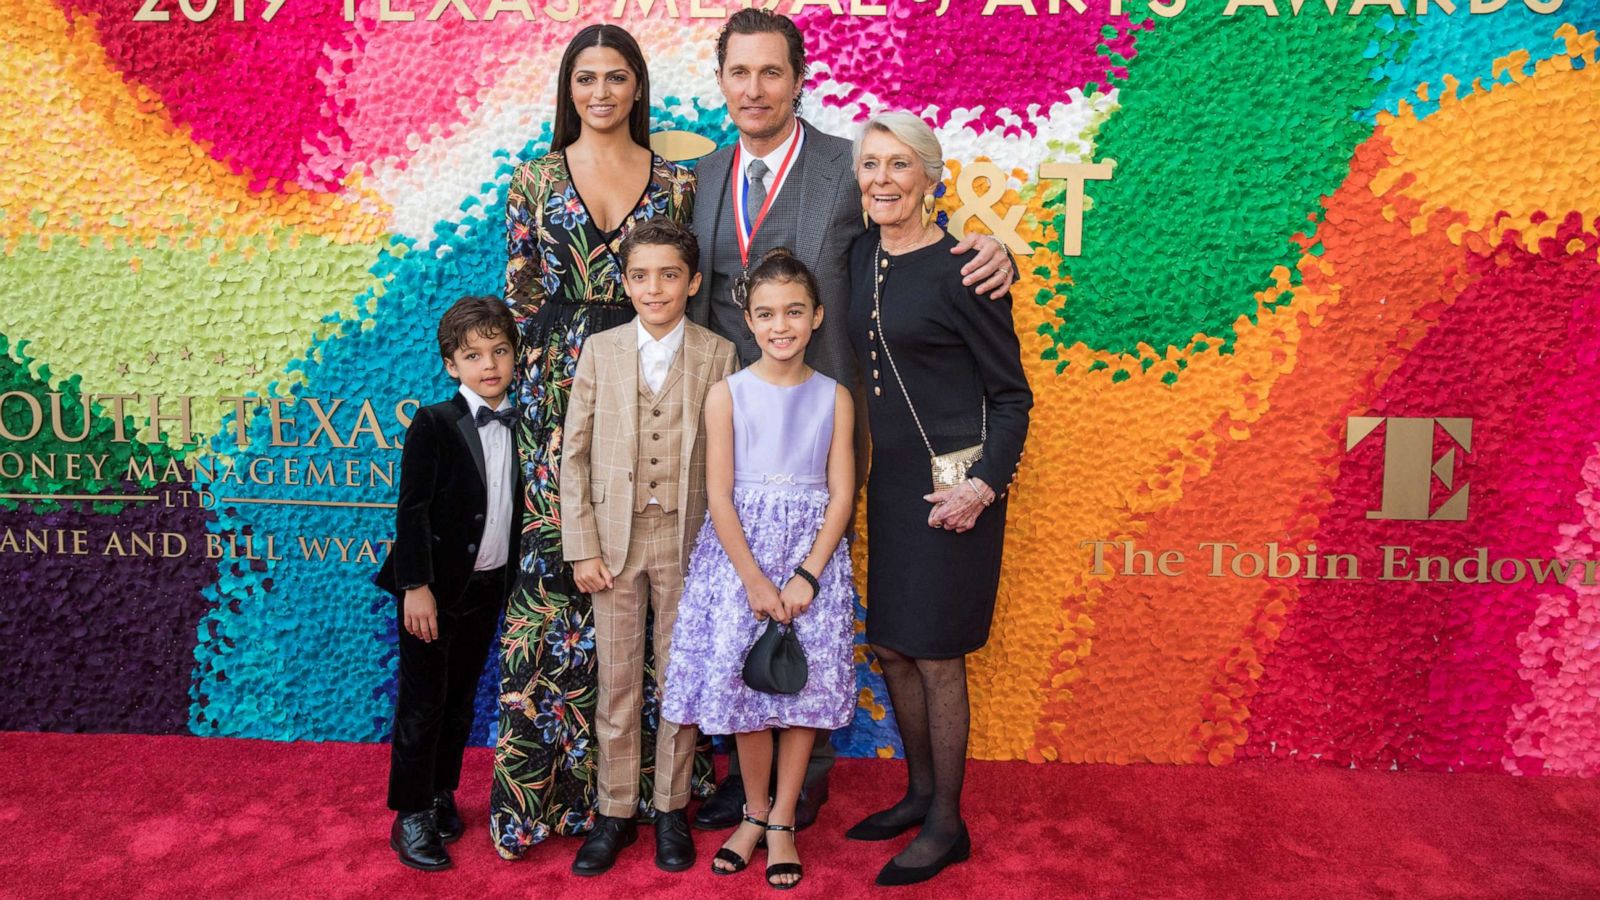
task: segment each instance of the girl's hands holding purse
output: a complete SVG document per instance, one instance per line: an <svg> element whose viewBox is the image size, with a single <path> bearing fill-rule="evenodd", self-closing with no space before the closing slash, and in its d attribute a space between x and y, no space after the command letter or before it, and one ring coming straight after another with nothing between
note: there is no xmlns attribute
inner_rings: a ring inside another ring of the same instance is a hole
<svg viewBox="0 0 1600 900"><path fill-rule="evenodd" d="M812 587L803 578L796 576L786 582L780 593L780 598L789 619L780 621L791 621L805 613L815 598L815 593Z"/></svg>
<svg viewBox="0 0 1600 900"><path fill-rule="evenodd" d="M771 618L783 624L788 624L789 616L785 609L785 605L778 589L770 580L761 577L754 586L746 585L748 601L753 613L758 621L764 621Z"/></svg>

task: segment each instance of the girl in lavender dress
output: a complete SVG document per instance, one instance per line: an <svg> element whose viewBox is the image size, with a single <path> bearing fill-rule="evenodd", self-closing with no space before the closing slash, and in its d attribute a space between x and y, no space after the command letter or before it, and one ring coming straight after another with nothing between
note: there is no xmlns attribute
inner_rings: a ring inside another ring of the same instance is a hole
<svg viewBox="0 0 1600 900"><path fill-rule="evenodd" d="M854 476L852 399L845 387L805 365L805 348L824 315L813 276L787 249L769 251L736 292L763 357L712 388L705 401L708 519L691 557L674 632L662 713L669 721L698 725L704 734L735 734L747 800L743 821L713 859L712 872L724 876L744 869L757 845L766 839L768 883L780 889L793 888L803 877L794 838L795 811L816 729L839 729L850 722L855 704L851 567L843 537L852 513ZM794 628L808 660L808 680L802 692L786 695L758 693L741 678L744 657L769 618ZM768 731L779 728L776 786L769 785L774 742Z"/></svg>

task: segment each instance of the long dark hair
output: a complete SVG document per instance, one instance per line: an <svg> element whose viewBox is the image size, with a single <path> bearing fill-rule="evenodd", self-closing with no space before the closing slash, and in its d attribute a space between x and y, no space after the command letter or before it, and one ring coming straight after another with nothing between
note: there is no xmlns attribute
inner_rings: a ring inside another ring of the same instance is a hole
<svg viewBox="0 0 1600 900"><path fill-rule="evenodd" d="M577 56L584 50L594 47L607 47L617 51L636 77L639 85L639 99L635 100L629 116L629 133L634 142L649 149L650 82L646 62L637 42L629 32L619 26L611 24L596 24L585 27L569 42L560 61L557 89L557 102L551 147L552 152L561 150L573 143L580 135L582 124L572 99L571 84Z"/></svg>

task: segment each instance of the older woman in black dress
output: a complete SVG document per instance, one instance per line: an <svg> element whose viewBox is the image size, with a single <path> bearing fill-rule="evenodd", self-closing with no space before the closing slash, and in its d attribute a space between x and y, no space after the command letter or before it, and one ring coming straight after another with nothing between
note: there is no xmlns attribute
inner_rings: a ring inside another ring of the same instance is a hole
<svg viewBox="0 0 1600 900"><path fill-rule="evenodd" d="M878 884L909 884L925 880L970 854L970 840L959 810L969 728L965 656L986 644L994 609L1004 541L1006 493L1021 455L1032 402L1013 325L1010 299L991 300L962 284L963 257L949 252L956 242L933 219L933 190L944 168L940 146L931 128L910 113L887 113L868 121L856 143L856 170L864 209L875 225L851 249L850 331L862 368L873 451L867 493L868 544L867 637L880 660L907 758L908 788L902 801L861 821L846 834L856 840L885 840L920 825L920 833L878 876ZM959 478L943 466L944 487L934 486L939 456L980 448L982 454Z"/></svg>

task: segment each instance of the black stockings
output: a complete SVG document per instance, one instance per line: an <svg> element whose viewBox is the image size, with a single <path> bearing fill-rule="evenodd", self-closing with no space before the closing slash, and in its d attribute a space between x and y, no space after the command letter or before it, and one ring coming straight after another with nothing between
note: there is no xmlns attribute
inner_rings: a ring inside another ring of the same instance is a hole
<svg viewBox="0 0 1600 900"><path fill-rule="evenodd" d="M961 831L960 803L966 760L970 718L964 656L951 659L915 659L885 648L873 646L883 668L907 761L908 785L904 798L890 809L874 814L867 821L886 826L899 825L926 816L921 832L894 860L903 867L931 864L953 844Z"/></svg>

